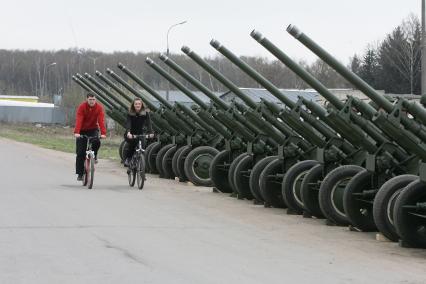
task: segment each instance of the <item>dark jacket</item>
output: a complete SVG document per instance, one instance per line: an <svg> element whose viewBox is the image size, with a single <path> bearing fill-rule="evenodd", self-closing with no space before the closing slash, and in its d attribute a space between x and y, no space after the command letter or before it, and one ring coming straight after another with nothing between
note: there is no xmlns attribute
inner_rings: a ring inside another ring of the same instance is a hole
<svg viewBox="0 0 426 284"><path fill-rule="evenodd" d="M128 113L125 128L126 128L125 137L129 131L132 135L138 135L146 133L152 133L152 127L149 113L150 113L149 109L145 109L138 113L130 112Z"/></svg>

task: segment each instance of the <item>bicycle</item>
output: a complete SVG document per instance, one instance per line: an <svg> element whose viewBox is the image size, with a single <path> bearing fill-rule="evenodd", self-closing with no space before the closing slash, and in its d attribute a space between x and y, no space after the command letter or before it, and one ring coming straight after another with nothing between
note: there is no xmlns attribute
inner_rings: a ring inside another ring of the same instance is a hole
<svg viewBox="0 0 426 284"><path fill-rule="evenodd" d="M83 179L82 181L83 185L88 187L88 189L92 189L93 185L95 168L95 154L93 150L92 149L92 140L96 139L100 139L99 138L98 136L92 136L82 135L78 138L80 139L85 137L87 141L86 150L86 156L84 164L84 168Z"/></svg>
<svg viewBox="0 0 426 284"><path fill-rule="evenodd" d="M145 149L143 148L143 144L144 139L148 138L148 135L133 135L133 139L138 139L138 144L132 157L127 170L129 186L134 187L136 181L137 181L137 185L140 190L143 188L145 179Z"/></svg>

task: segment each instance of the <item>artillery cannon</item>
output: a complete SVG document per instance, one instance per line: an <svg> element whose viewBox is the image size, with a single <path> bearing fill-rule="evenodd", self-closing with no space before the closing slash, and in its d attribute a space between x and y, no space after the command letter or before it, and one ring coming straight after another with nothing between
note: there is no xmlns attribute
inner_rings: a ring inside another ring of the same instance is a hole
<svg viewBox="0 0 426 284"><path fill-rule="evenodd" d="M212 162L210 169L210 175L216 188L223 192L235 192L239 198L251 198L251 195L242 184L242 180L235 180L230 177L231 164L236 158L241 159L239 156L248 150L259 154L263 154L265 149L272 149L273 145L273 141L268 141L265 136L260 137L261 133L241 112L246 111L246 107L237 103L228 104L217 96L168 57L164 55L160 55L160 59L181 76L211 99L212 105L208 108L200 104L200 112L207 112L229 131L230 135L225 136L226 142L226 148L217 155ZM181 88L182 91L187 93L190 91ZM184 49L189 53L189 48L185 47ZM240 188L244 189L244 191L237 190ZM249 128L245 129L246 124Z"/></svg>
<svg viewBox="0 0 426 284"><path fill-rule="evenodd" d="M284 203L281 194L281 182L279 181L285 168L291 166L305 155L305 159L311 155L315 155L311 144L296 134L296 131L302 132L312 141L319 143L323 143L323 135L337 138L331 130L320 122L310 120L316 129L300 120L300 112L307 120L311 119L299 108L296 108L291 121L287 116L291 112L283 110L280 117L281 121L277 120L275 116L280 113L281 109L262 100L260 108L248 100L237 87L210 66L193 52L186 50L186 53L208 72L225 85L251 108L258 111L257 116L259 117L263 116L266 121L272 124L287 135L283 140L279 141L281 158L268 158L262 161L261 166L256 168L256 162L264 159L252 160L243 173L233 173L240 174L240 179L245 178L251 180L250 188L253 193L261 201L266 199L267 204L283 207ZM265 181L258 185L258 179L250 178L256 175L263 170L264 178L260 180ZM272 166L264 170L265 162L269 162L273 160ZM282 98L281 92L279 95L284 102L294 106L294 102L289 102L286 98ZM239 160L236 159L232 162L238 166ZM291 123L292 130L286 123ZM337 155L344 152L338 151ZM345 147L350 146L344 143ZM255 189L260 188L260 192ZM285 155L286 159L282 159Z"/></svg>
<svg viewBox="0 0 426 284"><path fill-rule="evenodd" d="M313 168L317 179L321 173L328 172L340 165L354 162L360 165L365 161L365 151L360 150L358 145L363 144L370 149L374 149L374 144L361 133L359 129L352 127L346 127L342 120L335 117L326 117L322 108L318 106L320 112L322 121L332 128L338 130L337 125L343 126L344 131L339 133L344 140L333 135L326 133L325 138L322 144L316 144L317 155L309 160L302 160L296 163L285 171L281 172L284 177L282 180L282 192L285 201L291 210L291 213L301 213L304 208L307 214L321 217L324 210L320 210L318 202L318 195L311 196L308 203L312 206L306 207L302 198L302 187L304 178ZM222 45L216 41L212 41L212 45L258 83L265 87L268 91L279 99L290 108L300 108L300 102L296 104L285 99L279 89L227 49ZM323 207L331 214L325 214L328 219L334 223L341 224L348 223L345 219L340 216L339 208L336 203L342 207L342 201L338 194L339 192L329 190L324 202ZM360 167L348 169L345 174L346 177L341 176L336 181L337 185L344 185L344 182L348 175L353 175L356 170L360 170ZM312 122L318 121L312 114L305 112L303 114L304 121ZM306 139L310 139L311 133L304 131L299 132ZM293 120L292 126L297 129L299 121ZM341 155L335 155L336 152Z"/></svg>
<svg viewBox="0 0 426 284"><path fill-rule="evenodd" d="M424 222L423 192L417 189L418 198L415 203L407 205L397 201L400 200L409 200L404 198L403 192L411 192L402 190L412 179L412 174L423 176L426 149L424 145L425 137L425 130L423 125L416 120L409 118L402 110L403 101L394 105L385 98L381 96L370 86L340 63L294 26L289 26L287 30L291 34L365 94L384 110L374 112L371 120L389 136L393 137L398 145L406 151L406 158L399 160L399 163L391 164L385 171L388 179L378 179L377 165L382 161L375 159L374 155L370 156L365 170L356 175L346 186L344 194L344 208L351 222L355 224L369 224L371 229L375 224L381 232L395 240L399 237L411 245L426 247L426 242L422 230ZM419 218L422 221L414 222L413 218ZM412 197L410 203L417 198ZM407 223L406 219L413 220ZM408 178L406 174L411 174ZM400 216L398 219L393 217Z"/></svg>

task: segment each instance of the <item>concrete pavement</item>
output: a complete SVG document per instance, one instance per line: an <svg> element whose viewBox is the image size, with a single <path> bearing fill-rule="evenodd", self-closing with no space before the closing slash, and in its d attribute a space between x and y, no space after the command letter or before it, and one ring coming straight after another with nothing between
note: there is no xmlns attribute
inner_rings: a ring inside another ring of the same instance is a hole
<svg viewBox="0 0 426 284"><path fill-rule="evenodd" d="M321 220L285 215L283 210L266 208L220 194L211 193L211 189L192 186L149 176L143 191L128 187L125 170L112 162L101 160L96 171L94 189L88 190L80 185L73 174L74 156L0 138L0 283L290 283L407 283L426 283L426 250L400 248L397 244L375 241L373 233L355 233L343 228L325 226Z"/></svg>

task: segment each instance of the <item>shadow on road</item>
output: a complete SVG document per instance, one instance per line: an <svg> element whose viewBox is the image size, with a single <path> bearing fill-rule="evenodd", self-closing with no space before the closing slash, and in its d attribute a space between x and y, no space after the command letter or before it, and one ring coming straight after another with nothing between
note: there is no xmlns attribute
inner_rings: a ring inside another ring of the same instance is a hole
<svg viewBox="0 0 426 284"><path fill-rule="evenodd" d="M130 188L129 186L121 185L94 185L94 188L91 190L107 190L119 192L123 191L132 190L137 190L137 188ZM81 185L82 184L62 184L58 186L68 190L87 190L87 188L86 187Z"/></svg>

